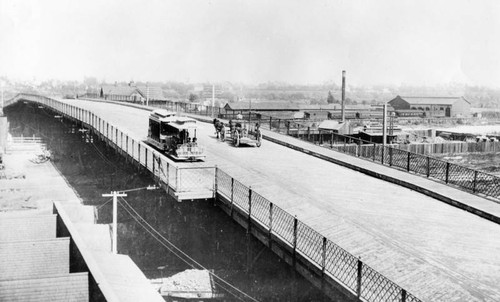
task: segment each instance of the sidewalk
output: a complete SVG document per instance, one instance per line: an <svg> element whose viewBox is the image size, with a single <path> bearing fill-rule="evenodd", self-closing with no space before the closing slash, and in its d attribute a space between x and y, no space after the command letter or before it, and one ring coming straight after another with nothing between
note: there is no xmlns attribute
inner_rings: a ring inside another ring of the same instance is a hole
<svg viewBox="0 0 500 302"><path fill-rule="evenodd" d="M496 223L500 225L500 203L494 200L485 198L427 178L376 163L312 144L293 137L262 129L263 138L273 142L290 148L334 163L386 181L400 185L442 201L451 205L472 213Z"/></svg>

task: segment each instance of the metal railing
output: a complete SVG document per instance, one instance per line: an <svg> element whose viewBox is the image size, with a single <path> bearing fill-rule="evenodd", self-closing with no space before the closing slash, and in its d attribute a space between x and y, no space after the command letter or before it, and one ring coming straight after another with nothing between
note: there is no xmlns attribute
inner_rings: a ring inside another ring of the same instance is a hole
<svg viewBox="0 0 500 302"><path fill-rule="evenodd" d="M216 167L216 193L222 196L228 202L227 206L232 210L236 207L251 219L264 227L266 231L275 236L291 248L294 254L299 253L320 269L322 273L327 274L354 294L365 301L383 302L390 301L421 301L410 293L379 273L356 257L343 249L339 246L287 212L252 190L221 170Z"/></svg>
<svg viewBox="0 0 500 302"><path fill-rule="evenodd" d="M129 136L90 111L46 97L32 94L19 94L9 104L22 99L48 106L60 114L82 122L82 126L90 128L102 138L108 141L110 145L137 162L151 172L155 178L179 192L191 192L195 190L213 190L229 201L228 205L231 209L236 208L248 215L248 219L260 224L271 234L277 237L292 249L294 254L299 253L329 276L341 284L359 298L368 301L380 302L391 301L422 301L376 271L362 261L293 216L229 175L216 167L177 167L170 164L156 151Z"/></svg>
<svg viewBox="0 0 500 302"><path fill-rule="evenodd" d="M64 117L68 117L81 122L84 128L92 129L95 133L110 144L114 148L136 162L141 166L150 171L156 180L165 184L173 189L178 193L202 191L213 191L214 173L214 167L180 167L170 164L161 153L146 145L141 141L133 138L118 128L92 112L67 103L61 102L48 97L32 94L19 94L5 103L10 105L19 100L26 100L50 107L58 114Z"/></svg>
<svg viewBox="0 0 500 302"><path fill-rule="evenodd" d="M401 170L421 175L465 190L477 194L481 194L495 198L500 198L500 177L484 172L448 162L428 155L419 154L412 152L399 149L389 145L385 146L350 136L338 134L332 131L322 130L313 130L309 127L296 122L270 118L253 120L259 123L261 128L284 134L343 153L358 157Z"/></svg>

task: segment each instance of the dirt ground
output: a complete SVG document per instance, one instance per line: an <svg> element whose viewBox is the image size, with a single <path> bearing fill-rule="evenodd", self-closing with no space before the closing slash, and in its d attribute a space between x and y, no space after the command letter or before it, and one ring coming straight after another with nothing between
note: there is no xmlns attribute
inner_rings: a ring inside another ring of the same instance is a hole
<svg viewBox="0 0 500 302"><path fill-rule="evenodd" d="M64 179L55 168L50 161L38 164L30 161L34 159L38 151L34 150L29 152L24 151L20 152L10 152L4 155L4 159L5 169L0 170L0 211L4 212L30 210L37 210L43 212L52 212L52 200L70 200L79 202L78 197L66 183Z"/></svg>
<svg viewBox="0 0 500 302"><path fill-rule="evenodd" d="M462 154L453 156L447 155L437 156L439 155L433 155L443 159L450 162L478 170L495 175L500 176L500 153L490 153L486 154L482 153L471 153L467 154Z"/></svg>

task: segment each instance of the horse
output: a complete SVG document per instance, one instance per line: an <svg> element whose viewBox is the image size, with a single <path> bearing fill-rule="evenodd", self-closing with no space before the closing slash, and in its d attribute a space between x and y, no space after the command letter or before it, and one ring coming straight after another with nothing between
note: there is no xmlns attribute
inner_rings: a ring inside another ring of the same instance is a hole
<svg viewBox="0 0 500 302"><path fill-rule="evenodd" d="M224 140L225 138L225 128L224 123L217 119L214 119L213 122L216 132L216 137L219 139Z"/></svg>

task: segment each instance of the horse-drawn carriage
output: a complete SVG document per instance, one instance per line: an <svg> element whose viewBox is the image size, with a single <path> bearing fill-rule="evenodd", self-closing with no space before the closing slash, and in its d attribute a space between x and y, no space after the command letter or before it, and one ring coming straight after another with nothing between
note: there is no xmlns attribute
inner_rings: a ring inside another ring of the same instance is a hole
<svg viewBox="0 0 500 302"><path fill-rule="evenodd" d="M215 119L214 124L216 131L217 138L224 142L228 137L233 144L233 145L237 147L244 145L259 147L261 146L262 136L258 123L252 130L246 125L242 125L241 121L236 121L234 124L230 119L229 124L225 125L222 121Z"/></svg>

